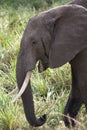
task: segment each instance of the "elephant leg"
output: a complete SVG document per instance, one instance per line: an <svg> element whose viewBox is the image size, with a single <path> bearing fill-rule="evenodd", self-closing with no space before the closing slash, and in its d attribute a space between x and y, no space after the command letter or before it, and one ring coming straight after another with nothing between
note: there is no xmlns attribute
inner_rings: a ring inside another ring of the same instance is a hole
<svg viewBox="0 0 87 130"><path fill-rule="evenodd" d="M65 107L64 112L65 117L64 118L65 125L68 127L73 126L74 127L76 123L75 122L73 119L72 121L73 118L76 119L76 117L80 108L81 107L83 102L82 101L81 95L78 87L77 81L74 70L71 66L72 74L72 89L68 100ZM72 119L68 118L68 116L72 118Z"/></svg>
<svg viewBox="0 0 87 130"><path fill-rule="evenodd" d="M68 100L64 110L64 115L66 116L64 117L64 122L65 122L65 124L67 127L73 126L74 127L76 125L75 121L73 119L76 119L76 117L80 108L82 106L82 101L80 101L82 99L78 98L79 99L71 98L69 97L68 101ZM71 119L68 118L68 116L71 117ZM80 102L79 101L80 101Z"/></svg>
<svg viewBox="0 0 87 130"><path fill-rule="evenodd" d="M82 87L80 89L83 101L84 104L86 109L86 114L87 112L87 81L86 81L84 86L80 86Z"/></svg>

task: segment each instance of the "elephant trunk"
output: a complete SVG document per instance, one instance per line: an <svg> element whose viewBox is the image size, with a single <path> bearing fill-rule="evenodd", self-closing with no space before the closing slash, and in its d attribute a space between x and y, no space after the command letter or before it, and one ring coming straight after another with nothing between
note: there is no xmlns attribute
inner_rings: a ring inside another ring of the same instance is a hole
<svg viewBox="0 0 87 130"><path fill-rule="evenodd" d="M28 86L24 93L23 92L22 99L25 113L27 119L30 124L31 125L35 127L36 127L40 126L44 124L46 120L46 115L44 115L38 119L36 118L34 110L34 105L32 93L30 82L29 82Z"/></svg>
<svg viewBox="0 0 87 130"><path fill-rule="evenodd" d="M22 95L21 95L23 103L25 115L27 119L27 120L30 124L31 125L35 127L36 127L40 126L44 124L46 120L46 115L44 115L38 119L36 118L34 110L34 105L32 92L31 87L30 80L28 79L28 81L27 78L28 78L31 78L30 77L30 73L25 71L26 69L25 70L23 64L21 64L21 60L18 60L17 65L16 71L17 81L18 86L19 90L19 94L21 89L21 88L23 85L25 81L25 80L26 79L27 82L27 85L25 90L24 93L22 91ZM25 78L26 76L28 77L26 78Z"/></svg>

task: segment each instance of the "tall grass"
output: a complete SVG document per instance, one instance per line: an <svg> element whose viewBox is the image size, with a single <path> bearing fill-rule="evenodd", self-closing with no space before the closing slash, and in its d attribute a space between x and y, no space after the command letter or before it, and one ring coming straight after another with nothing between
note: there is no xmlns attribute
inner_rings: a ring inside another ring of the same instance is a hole
<svg viewBox="0 0 87 130"><path fill-rule="evenodd" d="M20 106L20 103L19 105L15 104L12 104L11 102L12 98L10 97L7 96L9 95L6 95L5 91L2 89L0 89L0 130L16 130L17 128L21 128L22 125L24 125L23 113L22 115L21 113L23 111ZM21 112L19 111L21 110Z"/></svg>
<svg viewBox="0 0 87 130"><path fill-rule="evenodd" d="M0 130L32 130L35 128L29 127L24 115L21 99L15 104L10 103L15 96L16 94L9 96L6 95L16 86L16 79L15 75L16 61L19 48L20 40L24 31L26 25L30 17L31 17L38 13L35 9L34 7L30 7L30 5L26 3L27 0L25 0L25 5L19 2L22 0L15 2L16 1L11 2L11 0L9 0L4 2L0 1L1 2L0 7ZM57 69L48 69L44 72L41 74L38 73L38 69L36 68L33 72L31 80L32 82L32 86L35 104L35 109L37 117L38 116L42 115L43 113L47 113L47 118L48 118L47 122L43 127L39 128L36 129L39 130L55 130L66 129L62 121L63 115L61 114L63 111L64 106L67 98L68 97L71 85L71 72L69 64L67 64ZM79 115L80 115L78 119L82 124L86 126L87 124L86 119L87 119L86 115L84 118L85 112L83 115L84 106L83 106L81 111ZM60 0L52 5L51 4L52 7L58 5L63 4L69 0ZM78 129L82 129L81 125ZM41 11L40 7L39 11Z"/></svg>

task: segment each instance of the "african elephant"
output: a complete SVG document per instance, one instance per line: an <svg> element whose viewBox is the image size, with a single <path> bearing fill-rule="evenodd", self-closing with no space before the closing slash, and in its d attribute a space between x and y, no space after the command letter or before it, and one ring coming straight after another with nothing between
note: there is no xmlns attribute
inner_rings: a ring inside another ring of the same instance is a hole
<svg viewBox="0 0 87 130"><path fill-rule="evenodd" d="M17 82L19 90L20 90L19 93L14 101L19 97L21 96L22 98L25 114L28 121L31 125L35 127L40 126L44 124L46 120L46 115L44 115L37 119L35 115L34 109L34 105L31 87L30 81L31 71L36 68L35 67L37 61L40 61L38 67L39 71L41 72L47 69L48 67L53 68L59 67L63 65L67 62L69 62L71 66L72 76L72 90L70 95L66 106L64 112L65 115L69 114L70 117L75 118L76 118L77 115L80 108L83 103L87 106L87 86L86 88L87 82L87 30L87 12L86 8L80 6L74 5L65 5L63 6L57 7L47 11L38 14L30 19L25 30L21 41L19 54L18 57L16 71ZM70 124L67 118L64 119L65 125L69 127ZM74 126L75 122L71 120L72 126Z"/></svg>

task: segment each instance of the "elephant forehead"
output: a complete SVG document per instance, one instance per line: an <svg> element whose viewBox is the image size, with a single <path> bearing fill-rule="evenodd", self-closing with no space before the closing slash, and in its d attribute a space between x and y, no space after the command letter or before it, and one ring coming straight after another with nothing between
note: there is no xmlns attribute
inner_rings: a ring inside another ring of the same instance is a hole
<svg viewBox="0 0 87 130"><path fill-rule="evenodd" d="M40 16L39 18L37 14L36 16L32 17L29 21L29 26L34 29L37 28L41 27L43 22L42 23L42 18Z"/></svg>
<svg viewBox="0 0 87 130"><path fill-rule="evenodd" d="M36 29L37 30L34 30L28 34L28 37L29 41L35 41L33 40L38 41L42 36L42 35L41 31Z"/></svg>
<svg viewBox="0 0 87 130"><path fill-rule="evenodd" d="M44 31L44 29L43 24L42 26L39 22L39 25L36 21L34 22L29 22L26 28L26 29L25 33L29 35L30 38L31 36L31 38L35 36L41 35Z"/></svg>

